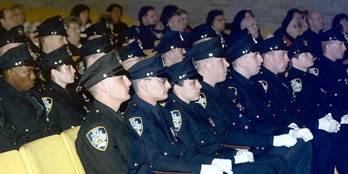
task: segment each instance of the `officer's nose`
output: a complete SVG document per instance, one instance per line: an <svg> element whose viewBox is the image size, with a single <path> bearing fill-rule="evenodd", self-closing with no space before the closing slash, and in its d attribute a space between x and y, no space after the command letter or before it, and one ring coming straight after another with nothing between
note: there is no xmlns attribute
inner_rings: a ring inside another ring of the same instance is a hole
<svg viewBox="0 0 348 174"><path fill-rule="evenodd" d="M127 87L130 87L131 86L131 82L126 75L125 77L124 75L124 80Z"/></svg>
<svg viewBox="0 0 348 174"><path fill-rule="evenodd" d="M227 59L223 59L224 64L226 67L227 68L231 65L225 60Z"/></svg>

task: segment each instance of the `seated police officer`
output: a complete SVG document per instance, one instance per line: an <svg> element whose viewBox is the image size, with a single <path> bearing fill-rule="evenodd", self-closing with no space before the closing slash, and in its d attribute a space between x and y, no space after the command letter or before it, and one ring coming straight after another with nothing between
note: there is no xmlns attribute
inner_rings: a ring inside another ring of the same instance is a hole
<svg viewBox="0 0 348 174"><path fill-rule="evenodd" d="M12 48L20 45L20 44L25 42L26 40L24 29L25 28L21 25L17 25L19 26L14 27L10 30L5 32L0 39L0 56L1 56L6 53L6 51Z"/></svg>
<svg viewBox="0 0 348 174"><path fill-rule="evenodd" d="M313 165L315 173L329 173L333 171L334 164L333 151L333 144L330 137L329 133L333 133L337 132L337 126L339 123L333 119L328 118L330 114L327 114L327 116L320 115L311 107L318 101L312 101L313 97L313 92L311 92L317 88L312 88L311 81L316 77L306 71L313 65L314 59L311 53L306 41L303 37L298 37L289 48L288 55L291 61L291 68L286 79L288 85L294 95L296 99L293 104L299 109L303 112L306 113L307 119L312 120L314 127L309 127L314 137L312 141L313 149Z"/></svg>
<svg viewBox="0 0 348 174"><path fill-rule="evenodd" d="M140 40L135 39L127 45L122 47L118 50L120 61L120 62L125 70L128 70L134 65L138 62L142 60L147 56L143 51L143 46Z"/></svg>
<svg viewBox="0 0 348 174"><path fill-rule="evenodd" d="M212 162L212 158L203 158L204 154L193 154L191 150L184 146L178 138L172 123L170 112L161 106L157 102L167 99L170 86L167 80L167 74L164 68L159 54L155 56L141 61L136 64L129 70L135 94L130 101L127 109L125 113L126 117L132 126L144 143L146 153L150 163L152 164L152 170L157 170L201 173L223 173L221 169L228 173L232 173L231 171L232 165L230 160L218 159L217 165L221 166L210 165Z"/></svg>
<svg viewBox="0 0 348 174"><path fill-rule="evenodd" d="M110 20L102 18L98 23L92 25L85 30L85 31L87 35L87 40L90 40L104 36L106 36L110 41L111 45L114 45L115 41L115 38L113 34L112 35L112 31L114 27Z"/></svg>
<svg viewBox="0 0 348 174"><path fill-rule="evenodd" d="M63 45L63 46L53 51L46 55L40 63L43 75L48 83L45 88L42 92L42 100L45 105L48 117L52 121L55 126L58 126L59 130L62 131L73 127L81 124L84 116L86 115L86 111L83 107L78 94L73 91L66 86L75 82L75 73L76 71L73 66L72 53L71 53L68 45Z"/></svg>
<svg viewBox="0 0 348 174"><path fill-rule="evenodd" d="M188 58L183 61L173 65L166 70L170 74L169 81L173 86L173 93L170 93L165 106L171 113L173 124L179 139L187 146L189 146L199 153L203 153L208 155L207 158L230 158L233 165L232 169L234 173L276 173L275 169L270 164L252 163L247 162L254 162L253 154L246 150L235 151L234 149L230 149L224 148L221 137L216 132L215 124L209 115L199 103L195 103L199 98L201 86L199 81L202 77L198 73L193 65L192 60Z"/></svg>
<svg viewBox="0 0 348 174"><path fill-rule="evenodd" d="M57 16L46 19L41 25L40 24L37 28L38 35L42 49L41 57L43 58L47 54L55 50L65 44L68 44L66 37L68 37L68 33L67 35L63 22L63 20L60 16Z"/></svg>
<svg viewBox="0 0 348 174"><path fill-rule="evenodd" d="M79 131L77 139L75 143L78 154L87 174L92 173L109 173L132 174L139 173L150 174L149 165L145 163L144 153L142 144L137 135L127 121L123 117L118 110L121 104L130 98L128 91L131 84L126 76L122 67L116 59L116 53L112 51L99 59L86 70L80 81L80 85L83 85L92 94L95 99L92 107L86 118L88 118L83 122Z"/></svg>
<svg viewBox="0 0 348 174"><path fill-rule="evenodd" d="M3 72L4 77L0 79L1 84L0 87L0 109L6 121L4 124L10 124L12 129L15 133L17 140L16 144L21 145L47 135L45 131L48 131L46 125L47 124L44 106L36 93L28 93L29 90L34 87L35 82L34 65L34 61L33 57L36 56L27 44L22 44L9 50L0 58L0 66Z"/></svg>
<svg viewBox="0 0 348 174"><path fill-rule="evenodd" d="M160 42L156 47L156 48L153 50L158 52L158 54L162 54L163 61L164 65L168 67L183 60L185 56L182 54L185 54L186 53L184 47L184 39L181 33L177 32L167 32L163 37Z"/></svg>
<svg viewBox="0 0 348 174"><path fill-rule="evenodd" d="M259 158L276 166L279 173L307 173L311 167L311 146L308 144L303 144L302 142L298 145L294 146L297 141L294 137L288 134L267 134L256 131L245 115L245 107L238 101L238 97L232 100L225 96L216 86L217 83L223 82L226 78L228 63L226 62L220 38L214 38L196 45L186 54L187 58L192 57L196 61L198 73L203 76L202 86L200 98L198 102L202 105L212 118L219 133L223 138L224 143L229 144L248 146L251 146L252 149L256 158ZM272 157L275 160L267 160ZM298 167L298 171L294 170Z"/></svg>
<svg viewBox="0 0 348 174"><path fill-rule="evenodd" d="M332 113L332 118L341 123L340 131L333 135L334 139L335 161L337 170L341 173L348 173L348 168L343 161L345 161L348 155L347 141L346 137L348 129L347 127L348 93L347 95L348 87L348 80L346 71L343 65L339 60L343 58L344 52L346 49L342 32L340 27L334 27L320 35L323 51L323 55L315 61L313 66L307 70L318 78L312 82L313 93L314 91L313 100L317 102L313 109L323 115L327 113ZM324 97L319 97L324 95Z"/></svg>

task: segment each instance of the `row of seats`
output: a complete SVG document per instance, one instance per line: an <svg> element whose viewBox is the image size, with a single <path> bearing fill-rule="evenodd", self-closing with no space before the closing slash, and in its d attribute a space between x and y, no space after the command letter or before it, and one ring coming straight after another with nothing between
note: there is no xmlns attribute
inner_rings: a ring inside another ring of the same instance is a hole
<svg viewBox="0 0 348 174"><path fill-rule="evenodd" d="M80 126L70 129L65 131L58 135L53 135L39 139L24 145L18 150L14 150L2 153L0 153L0 173L3 174L69 174L85 174L82 164L76 152L75 143Z"/></svg>

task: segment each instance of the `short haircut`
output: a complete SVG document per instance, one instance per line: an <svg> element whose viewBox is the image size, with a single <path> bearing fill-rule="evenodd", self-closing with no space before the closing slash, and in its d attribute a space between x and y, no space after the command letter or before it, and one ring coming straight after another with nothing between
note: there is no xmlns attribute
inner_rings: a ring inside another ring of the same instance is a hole
<svg viewBox="0 0 348 174"><path fill-rule="evenodd" d="M118 5L120 4L112 3L114 4L110 4L106 10L106 11L110 13L115 7L119 8L121 12L121 17L123 13L123 9L122 6Z"/></svg>
<svg viewBox="0 0 348 174"><path fill-rule="evenodd" d="M77 17L73 16L69 16L65 18L64 19L64 26L68 28L70 27L70 24L75 23L81 25L81 20Z"/></svg>
<svg viewBox="0 0 348 174"><path fill-rule="evenodd" d="M77 4L79 5L74 6L71 11L70 14L72 16L79 17L80 13L85 11L87 11L85 10L90 11L90 9L87 5L81 4Z"/></svg>
<svg viewBox="0 0 348 174"><path fill-rule="evenodd" d="M151 10L155 10L156 9L152 6L143 6L139 11L138 15L138 19L142 25L143 21L142 23L142 17L147 16L147 12Z"/></svg>
<svg viewBox="0 0 348 174"><path fill-rule="evenodd" d="M0 19L5 19L5 11L11 9L9 8L2 8L4 9L0 10Z"/></svg>
<svg viewBox="0 0 348 174"><path fill-rule="evenodd" d="M206 19L206 23L210 24L211 25L212 25L214 21L216 16L223 15L224 15L223 11L221 10L213 9L215 10L211 10L208 14Z"/></svg>
<svg viewBox="0 0 348 174"><path fill-rule="evenodd" d="M326 46L333 43L335 41L330 40L332 41L322 41L321 44L323 52L324 53L326 53L326 49L325 51Z"/></svg>

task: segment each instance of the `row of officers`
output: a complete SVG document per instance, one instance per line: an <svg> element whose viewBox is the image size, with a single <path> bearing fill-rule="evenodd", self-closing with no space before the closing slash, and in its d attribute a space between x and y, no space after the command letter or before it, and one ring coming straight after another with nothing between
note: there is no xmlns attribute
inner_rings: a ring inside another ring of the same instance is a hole
<svg viewBox="0 0 348 174"><path fill-rule="evenodd" d="M21 26L15 27L1 38L1 46L0 68L4 75L0 79L0 148L1 152L17 148L26 143L42 137L58 133L74 126L81 125L76 142L77 152L87 173L151 173L155 171L169 171L208 174L237 173L276 173L307 174L314 173L333 174L335 165L341 174L348 173L348 169L345 162L348 157L347 138L348 80L346 71L342 63L336 60L342 59L346 49L341 28L333 28L319 35L324 54L314 59L308 48L311 43L303 37L296 38L289 47L280 34L259 43L246 29L229 36L217 34L210 24L199 25L186 35L173 31L166 32L154 50L158 53L148 59L143 51L143 45L137 38L138 33L128 32L122 36L124 44L115 49L114 43L120 41L109 32L108 23L104 21L90 26L91 34L88 41L76 52L67 45L65 40L66 32L61 18L57 16L46 20L38 28L42 50L28 43L22 43L25 38Z"/></svg>

